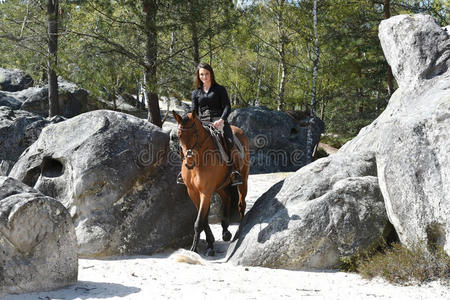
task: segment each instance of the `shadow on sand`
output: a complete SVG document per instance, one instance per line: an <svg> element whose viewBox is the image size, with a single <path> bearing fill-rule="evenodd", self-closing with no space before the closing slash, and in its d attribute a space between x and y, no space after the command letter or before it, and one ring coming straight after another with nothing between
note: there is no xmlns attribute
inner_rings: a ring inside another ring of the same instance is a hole
<svg viewBox="0 0 450 300"><path fill-rule="evenodd" d="M18 300L55 299L61 299L61 295L64 294L62 298L67 300L82 299L100 299L120 297L124 297L133 294L138 293L142 290L136 287L126 286L121 284L102 282L82 281L78 281L75 285L54 291L40 292L26 294L12 295L8 295L0 299L7 300Z"/></svg>

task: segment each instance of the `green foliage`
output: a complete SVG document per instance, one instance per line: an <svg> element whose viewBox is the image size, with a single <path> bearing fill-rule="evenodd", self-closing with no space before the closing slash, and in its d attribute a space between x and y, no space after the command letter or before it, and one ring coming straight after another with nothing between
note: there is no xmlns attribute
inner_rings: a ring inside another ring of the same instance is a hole
<svg viewBox="0 0 450 300"><path fill-rule="evenodd" d="M43 76L46 80L46 72L47 39L45 34L46 30L46 10L35 1L8 0L4 3L0 3L0 67L18 68L28 71L38 83Z"/></svg>
<svg viewBox="0 0 450 300"><path fill-rule="evenodd" d="M379 276L392 283L403 285L428 282L435 280L442 280L450 284L450 258L441 247L432 251L427 250L422 244L417 244L409 248L397 243L395 243L390 246L384 245L376 251L358 251L357 254L351 257L342 258L341 270L360 273L365 278L370 279Z"/></svg>
<svg viewBox="0 0 450 300"><path fill-rule="evenodd" d="M385 253L380 253L367 260L360 263L358 270L363 277L368 278L372 278L376 276L380 276L393 283L400 284L405 284L417 282L421 283L439 279L450 280L450 258L446 254L442 248L433 253L425 250L419 245L408 248L399 244L394 244L392 248L385 251Z"/></svg>
<svg viewBox="0 0 450 300"><path fill-rule="evenodd" d="M324 134L326 135L322 135L320 139L320 142L327 144L333 147L338 149L340 148L347 142L353 138L354 137L350 135L346 136L342 136L334 134Z"/></svg>
<svg viewBox="0 0 450 300"><path fill-rule="evenodd" d="M215 70L217 81L226 86L234 108L260 104L276 110L281 79L279 46L282 40L285 46L284 57L287 72L284 96L285 109L308 110L311 98L314 45L312 10L313 0L280 2L271 0L247 1L247 5L238 6L231 0L157 1L158 11L156 18L157 42L157 79L152 88L160 95L190 99L194 67L193 28L197 31L199 59L211 64ZM386 80L387 65L378 40L378 25L384 19L383 2L370 0L352 1L320 0L318 4L318 32L320 56L317 84L317 114L324 119L327 131L347 137L356 135L361 128L371 123L385 108L389 99ZM120 0L76 1L61 0L60 29L57 74L90 90L92 95L108 99L121 92L136 93L136 84L143 81L148 34L142 5L143 1ZM47 46L45 2L33 0L8 0L0 2L0 67L19 68L29 72L38 83L45 83ZM449 24L449 0L391 0L391 14L423 12L433 15L442 26ZM278 13L283 15L281 32L279 28Z"/></svg>

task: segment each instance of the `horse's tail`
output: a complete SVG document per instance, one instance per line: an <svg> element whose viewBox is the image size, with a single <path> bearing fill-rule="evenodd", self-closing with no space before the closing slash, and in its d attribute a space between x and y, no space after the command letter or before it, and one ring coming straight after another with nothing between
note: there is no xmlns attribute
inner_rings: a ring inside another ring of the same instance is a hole
<svg viewBox="0 0 450 300"><path fill-rule="evenodd" d="M238 207L239 199L238 188L239 187L235 186L228 185L229 192L230 196L230 220L231 222L235 221L239 221L240 217L237 217L237 220L235 216L239 216L239 211Z"/></svg>
<svg viewBox="0 0 450 300"><path fill-rule="evenodd" d="M180 249L170 255L170 259L175 260L173 261L191 264L203 265L207 265L206 261L202 259L200 255L194 252L183 249Z"/></svg>

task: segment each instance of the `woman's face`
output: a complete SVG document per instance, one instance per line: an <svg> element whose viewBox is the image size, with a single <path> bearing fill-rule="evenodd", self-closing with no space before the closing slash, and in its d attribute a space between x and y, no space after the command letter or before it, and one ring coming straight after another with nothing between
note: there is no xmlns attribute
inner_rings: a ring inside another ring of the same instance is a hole
<svg viewBox="0 0 450 300"><path fill-rule="evenodd" d="M200 68L199 71L199 77L203 84L210 84L211 82L211 75L209 70L202 68Z"/></svg>

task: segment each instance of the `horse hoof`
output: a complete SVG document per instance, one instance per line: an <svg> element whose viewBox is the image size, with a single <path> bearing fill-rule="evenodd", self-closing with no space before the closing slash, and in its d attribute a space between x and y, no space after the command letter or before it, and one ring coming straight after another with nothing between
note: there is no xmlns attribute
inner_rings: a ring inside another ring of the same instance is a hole
<svg viewBox="0 0 450 300"><path fill-rule="evenodd" d="M229 231L225 231L227 232L223 232L222 237L224 242L225 241L229 241L231 239L232 235Z"/></svg>
<svg viewBox="0 0 450 300"><path fill-rule="evenodd" d="M215 256L215 250L210 248L208 248L205 254L205 255L209 257L211 256Z"/></svg>

